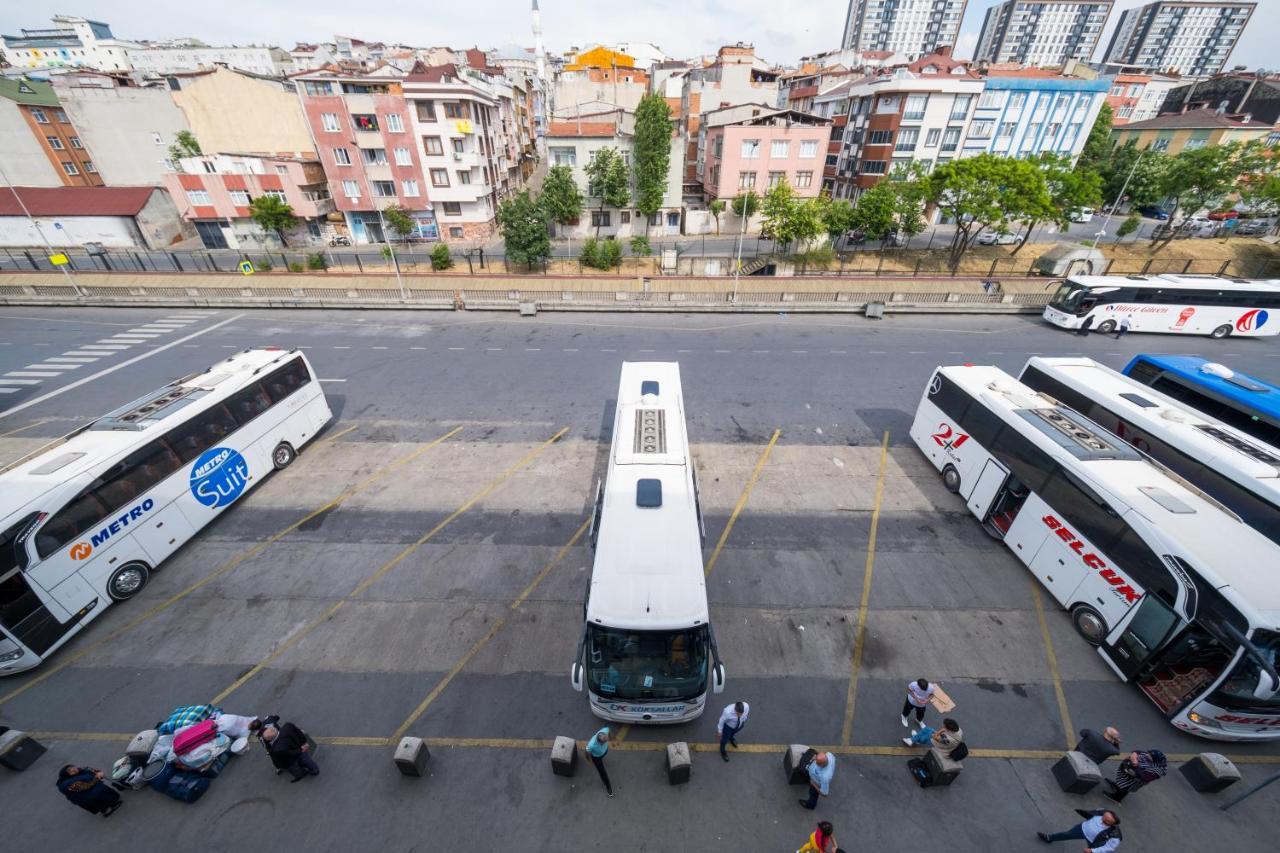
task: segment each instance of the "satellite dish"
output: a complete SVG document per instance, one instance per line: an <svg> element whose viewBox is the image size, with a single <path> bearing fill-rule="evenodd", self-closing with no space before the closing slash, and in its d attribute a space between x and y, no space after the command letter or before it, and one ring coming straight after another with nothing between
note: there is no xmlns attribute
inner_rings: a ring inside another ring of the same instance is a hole
<svg viewBox="0 0 1280 853"><path fill-rule="evenodd" d="M1224 379L1230 379L1235 375L1233 370L1219 363L1207 362L1199 368L1201 373Z"/></svg>

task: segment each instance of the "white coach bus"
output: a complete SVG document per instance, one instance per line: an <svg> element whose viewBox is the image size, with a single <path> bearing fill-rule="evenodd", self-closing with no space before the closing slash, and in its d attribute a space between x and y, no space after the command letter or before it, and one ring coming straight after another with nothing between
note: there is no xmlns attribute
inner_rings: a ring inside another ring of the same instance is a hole
<svg viewBox="0 0 1280 853"><path fill-rule="evenodd" d="M1088 317L1093 317L1092 330L1104 333L1114 331L1125 317L1130 318L1130 331L1195 334L1223 338L1231 335L1264 336L1280 334L1280 284L1273 281L1254 281L1205 275L1134 275L1130 276L1074 276L1061 283L1043 312L1043 318L1052 324L1067 329L1079 329Z"/></svg>
<svg viewBox="0 0 1280 853"><path fill-rule="evenodd" d="M934 373L919 406L910 434L988 532L1005 543L1071 615L1073 623L1121 679L1134 682L1175 727L1205 737L1224 740L1280 740L1280 676L1280 550L1216 502L1168 473L1102 427L993 367L941 367Z"/></svg>
<svg viewBox="0 0 1280 853"><path fill-rule="evenodd" d="M308 362L300 352L265 348L245 350L201 373L180 379L104 416L0 472L0 674L10 674L35 667L113 602L136 595L162 562L272 470L289 466L299 449L333 418Z"/></svg>
<svg viewBox="0 0 1280 853"><path fill-rule="evenodd" d="M1031 357L1019 379L1034 390L1046 393L1114 433L1228 507L1246 523L1280 546L1280 452L1143 384L1087 358L1056 358Z"/></svg>
<svg viewBox="0 0 1280 853"><path fill-rule="evenodd" d="M702 715L709 687L716 694L722 692L726 680L709 617L702 549L705 537L695 473L686 431L679 368L677 363L623 363L616 403L616 414L606 479L598 485L591 525L595 557L584 603L584 626L570 675L574 690L588 689L591 711L604 719L629 723L682 723Z"/></svg>

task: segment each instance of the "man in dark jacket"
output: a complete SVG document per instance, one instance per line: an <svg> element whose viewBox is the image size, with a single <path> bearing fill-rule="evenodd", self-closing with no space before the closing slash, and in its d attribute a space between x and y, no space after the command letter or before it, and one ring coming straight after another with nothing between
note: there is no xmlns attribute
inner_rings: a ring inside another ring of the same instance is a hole
<svg viewBox="0 0 1280 853"><path fill-rule="evenodd" d="M1070 840L1083 840L1088 844L1087 853L1115 853L1122 839L1119 827L1120 821L1117 815L1112 810L1088 810L1076 809L1077 814L1084 818L1084 822L1062 832L1054 833L1037 832L1037 838L1046 843Z"/></svg>
<svg viewBox="0 0 1280 853"><path fill-rule="evenodd" d="M260 737L277 771L288 771L293 777L292 781L297 782L309 775L319 775L319 769L311 755L310 739L299 727L289 722L281 724L278 716L272 716L263 721Z"/></svg>
<svg viewBox="0 0 1280 853"><path fill-rule="evenodd" d="M1097 764L1102 764L1106 759L1118 755L1120 742L1119 732L1113 727L1107 726L1102 733L1091 729L1080 730L1080 739L1073 751L1081 752Z"/></svg>

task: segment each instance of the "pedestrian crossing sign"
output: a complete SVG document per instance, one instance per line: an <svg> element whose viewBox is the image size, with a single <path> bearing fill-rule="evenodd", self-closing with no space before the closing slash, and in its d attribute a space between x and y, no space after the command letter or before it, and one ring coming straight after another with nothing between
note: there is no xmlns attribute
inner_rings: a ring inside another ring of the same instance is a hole
<svg viewBox="0 0 1280 853"><path fill-rule="evenodd" d="M49 256L50 263L55 266L60 266L69 264L69 259L67 255L63 253L56 253Z"/></svg>
<svg viewBox="0 0 1280 853"><path fill-rule="evenodd" d="M255 272L254 267L251 261L245 260L238 265L243 275L251 275Z"/></svg>

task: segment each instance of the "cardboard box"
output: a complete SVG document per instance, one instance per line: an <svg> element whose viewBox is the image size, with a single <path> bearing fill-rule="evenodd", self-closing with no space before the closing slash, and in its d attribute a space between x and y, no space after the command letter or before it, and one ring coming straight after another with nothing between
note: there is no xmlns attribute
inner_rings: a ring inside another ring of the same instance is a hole
<svg viewBox="0 0 1280 853"><path fill-rule="evenodd" d="M939 685L935 685L935 691L931 699L931 703L938 712L944 714L949 713L955 709L956 704L943 689Z"/></svg>

